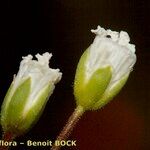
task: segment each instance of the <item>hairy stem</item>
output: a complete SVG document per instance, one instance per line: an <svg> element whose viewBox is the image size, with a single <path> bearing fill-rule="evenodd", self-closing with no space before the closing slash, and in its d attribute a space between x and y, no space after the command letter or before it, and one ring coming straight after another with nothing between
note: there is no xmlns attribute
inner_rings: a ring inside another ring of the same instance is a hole
<svg viewBox="0 0 150 150"><path fill-rule="evenodd" d="M84 110L82 106L78 106L74 111L70 117L69 117L68 121L61 132L60 133L58 137L57 136L57 141L67 140L67 139L71 133L76 124L77 123L84 112ZM52 150L60 150L61 147L59 146L57 146L54 144L51 149Z"/></svg>
<svg viewBox="0 0 150 150"><path fill-rule="evenodd" d="M5 132L2 137L2 141L5 142L11 142L14 138L13 134L10 132ZM0 150L8 150L9 148L9 146L2 145L4 144L1 142Z"/></svg>

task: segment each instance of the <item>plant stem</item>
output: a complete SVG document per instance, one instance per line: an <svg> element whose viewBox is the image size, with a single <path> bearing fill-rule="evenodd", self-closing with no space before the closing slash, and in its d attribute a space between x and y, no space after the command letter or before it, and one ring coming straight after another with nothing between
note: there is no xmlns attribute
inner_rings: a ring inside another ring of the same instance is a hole
<svg viewBox="0 0 150 150"><path fill-rule="evenodd" d="M69 118L68 121L61 132L60 133L58 137L57 136L57 141L67 140L67 139L71 133L76 124L77 123L84 112L84 110L82 106L77 106L77 107ZM51 149L52 150L58 150L62 147L61 146L57 146L54 144Z"/></svg>
<svg viewBox="0 0 150 150"><path fill-rule="evenodd" d="M2 137L2 141L6 142L11 142L14 138L12 133L10 132L5 132ZM9 146L2 145L2 142L1 143L0 150L8 150L9 148Z"/></svg>

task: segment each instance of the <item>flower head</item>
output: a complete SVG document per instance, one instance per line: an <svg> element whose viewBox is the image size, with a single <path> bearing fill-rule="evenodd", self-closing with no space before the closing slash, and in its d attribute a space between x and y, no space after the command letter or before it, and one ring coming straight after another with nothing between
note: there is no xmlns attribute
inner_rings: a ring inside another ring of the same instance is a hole
<svg viewBox="0 0 150 150"><path fill-rule="evenodd" d="M47 52L42 55L38 54L36 56L37 60L32 60L32 55L27 55L29 56L24 57L20 64L19 70L12 83L6 95L2 106L1 115L1 122L4 132L9 131L16 135L16 136L21 134L25 132L30 128L32 124L36 122L43 110L49 97L53 92L56 83L60 81L62 74L63 73L60 73L59 69L53 69L49 68L49 61L52 56L52 55Z"/></svg>
<svg viewBox="0 0 150 150"><path fill-rule="evenodd" d="M125 83L136 61L135 49L135 45L129 43L130 39L127 32L121 31L120 33L115 31L107 30L98 26L99 27L95 30L90 30L97 35L96 36L94 40L94 41L90 46L84 53L81 58L76 72L74 91L75 96L78 104L82 106L86 109L97 109L101 107L111 100L121 89Z"/></svg>

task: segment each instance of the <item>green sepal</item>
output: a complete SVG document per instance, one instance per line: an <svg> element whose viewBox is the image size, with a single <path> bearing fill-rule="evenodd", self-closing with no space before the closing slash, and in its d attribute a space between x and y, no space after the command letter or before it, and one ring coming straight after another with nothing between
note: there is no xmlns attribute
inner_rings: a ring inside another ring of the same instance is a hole
<svg viewBox="0 0 150 150"><path fill-rule="evenodd" d="M107 87L111 79L112 73L111 68L110 66L103 68L97 69L89 79L87 80L85 76L85 67L86 59L88 56L88 48L81 57L81 58L78 65L75 78L74 87L74 93L77 105L83 106L82 107L86 110L91 110L94 104L100 99Z"/></svg>
<svg viewBox="0 0 150 150"><path fill-rule="evenodd" d="M122 79L118 81L119 82L115 84L117 85L113 85L115 86L110 90L106 90L104 94L99 100L100 101L97 101L94 105L92 109L95 110L99 109L108 103L118 94L125 84L129 76L129 73L123 77L122 78Z"/></svg>
<svg viewBox="0 0 150 150"><path fill-rule="evenodd" d="M13 84L12 87L8 90L8 97L5 98L6 102L6 103L4 102L4 107L2 107L2 117L3 115L2 124L4 132L6 129L7 131L10 130L11 132L15 132L17 129L21 120L22 120L22 113L25 105L28 99L29 94L30 96L31 84L31 80L32 79L28 78L18 86L11 98L11 99L6 100L8 98L10 98L9 95L12 89L13 89Z"/></svg>
<svg viewBox="0 0 150 150"><path fill-rule="evenodd" d="M6 124L5 125L6 121L5 122L7 113L6 109L7 111L7 107L9 103L9 101L12 99L10 97L13 85L13 82L12 82L6 94L3 102L1 108L1 124L3 128L3 129L5 132Z"/></svg>
<svg viewBox="0 0 150 150"><path fill-rule="evenodd" d="M49 84L45 86L39 94L41 95L38 95L38 99L34 100L37 102L33 104L30 109L26 111L26 112L22 118L22 123L21 121L18 127L18 129L19 133L17 134L23 134L27 132L37 121L41 115L49 98L50 95L52 94L53 90L54 87L50 84Z"/></svg>
<svg viewBox="0 0 150 150"><path fill-rule="evenodd" d="M82 55L77 66L75 77L74 84L74 94L75 96L77 91L78 92L79 91L78 87L84 84L85 78L85 63L88 56L88 53L89 49L87 49Z"/></svg>

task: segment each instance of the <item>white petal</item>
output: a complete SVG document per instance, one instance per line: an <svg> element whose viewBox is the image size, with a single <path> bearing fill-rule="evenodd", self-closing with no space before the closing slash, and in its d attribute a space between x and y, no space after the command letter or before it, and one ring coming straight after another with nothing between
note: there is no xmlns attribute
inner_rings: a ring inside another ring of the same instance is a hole
<svg viewBox="0 0 150 150"><path fill-rule="evenodd" d="M33 57L30 55L23 57L23 59L20 64L19 71L13 82L14 84L13 88L14 90L26 79L30 77L31 79L31 91L30 96L27 103L25 110L29 109L35 102L36 98L37 100L38 95L43 88L48 84L52 84L50 85L54 88L56 83L59 82L62 76L62 74L59 69L55 69L49 68L49 61L52 56L53 55L47 52L42 55L38 54L36 56L37 60L32 60Z"/></svg>
<svg viewBox="0 0 150 150"><path fill-rule="evenodd" d="M121 31L120 33L115 31L107 30L98 26L99 27L95 30L91 30L92 32L96 34L96 38L94 40L93 45L92 43L89 49L89 55L86 61L87 61L86 66L86 75L87 81L97 69L102 68L107 66L111 66L112 68L112 77L110 85L118 80L123 76L131 71L136 61L135 48L135 46L134 45L129 43L130 41L129 34L128 36L127 32Z"/></svg>

